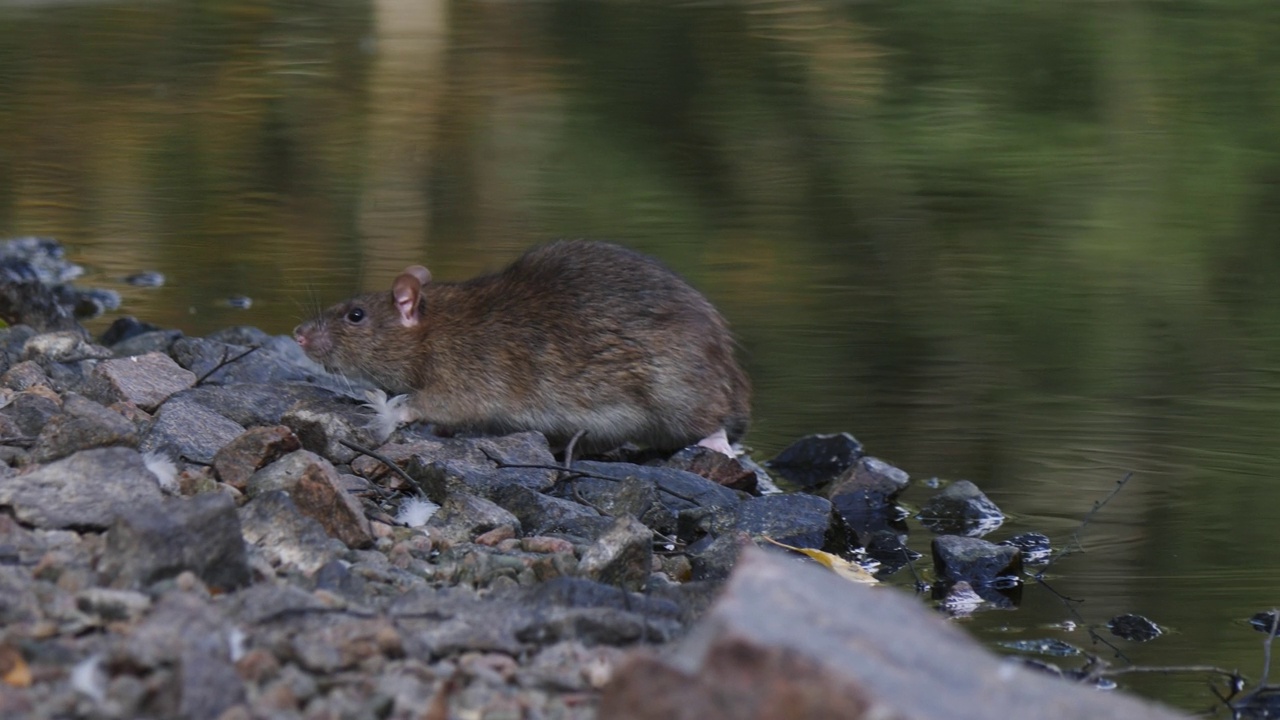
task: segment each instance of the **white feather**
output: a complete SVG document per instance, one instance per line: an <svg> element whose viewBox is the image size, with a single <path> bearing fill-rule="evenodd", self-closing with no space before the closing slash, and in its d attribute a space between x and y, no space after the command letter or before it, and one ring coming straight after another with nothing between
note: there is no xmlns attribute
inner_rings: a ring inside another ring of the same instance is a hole
<svg viewBox="0 0 1280 720"><path fill-rule="evenodd" d="M177 480L178 471L176 465L166 456L158 452L143 453L143 460L146 467L155 477L162 491L171 494L177 494L179 490Z"/></svg>
<svg viewBox="0 0 1280 720"><path fill-rule="evenodd" d="M379 389L366 391L365 396L368 401L364 406L374 411L375 416L368 427L376 433L379 442L386 441L399 425L409 421L408 395L399 395L389 399L385 392Z"/></svg>
<svg viewBox="0 0 1280 720"><path fill-rule="evenodd" d="M105 702L106 697L107 678L100 667L103 656L99 654L95 654L76 664L70 675L70 684L73 689L99 703Z"/></svg>
<svg viewBox="0 0 1280 720"><path fill-rule="evenodd" d="M419 527L423 525L439 510L440 506L428 500L417 498L406 498L401 504L396 517L396 521L410 527Z"/></svg>

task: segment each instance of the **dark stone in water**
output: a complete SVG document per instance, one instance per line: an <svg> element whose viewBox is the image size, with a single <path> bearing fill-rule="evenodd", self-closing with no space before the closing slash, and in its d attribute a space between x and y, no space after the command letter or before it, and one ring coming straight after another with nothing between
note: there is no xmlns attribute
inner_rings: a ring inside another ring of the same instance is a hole
<svg viewBox="0 0 1280 720"><path fill-rule="evenodd" d="M944 591L949 585L963 581L969 583L979 595L991 602L1006 606L1014 599L1009 596L1009 591L1019 591L1021 587L1019 577L1022 570L1021 552L1017 548L995 544L979 539L953 535L944 535L934 539L931 546L935 571L940 581L934 592Z"/></svg>
<svg viewBox="0 0 1280 720"><path fill-rule="evenodd" d="M735 492L693 473L668 467L643 466L624 463L610 463L591 461L578 461L573 464L573 469L621 481L631 477L653 482L658 489L661 502L673 512L699 507L731 507L738 505L739 497Z"/></svg>
<svg viewBox="0 0 1280 720"><path fill-rule="evenodd" d="M252 305L252 299L247 296L239 295L228 297L227 304L231 307L237 309L249 309Z"/></svg>
<svg viewBox="0 0 1280 720"><path fill-rule="evenodd" d="M1155 623L1144 616L1133 614L1127 614L1113 617L1107 624L1112 634L1123 639L1139 642L1148 642L1163 634L1163 630Z"/></svg>
<svg viewBox="0 0 1280 720"><path fill-rule="evenodd" d="M1022 653L1043 655L1057 657L1065 657L1081 655L1083 650L1071 644L1054 638L1042 638L1040 639L1032 639L998 642L997 645Z"/></svg>
<svg viewBox="0 0 1280 720"><path fill-rule="evenodd" d="M1275 610L1270 610L1257 613L1250 618L1249 623L1254 629L1267 634L1280 634L1275 627L1276 623L1280 621L1280 617Z"/></svg>
<svg viewBox="0 0 1280 720"><path fill-rule="evenodd" d="M938 534L960 534L972 537L979 537L992 531L1002 524L1004 517L999 508L982 493L972 482L961 480L953 483L932 497L922 506L919 518L923 525Z"/></svg>
<svg viewBox="0 0 1280 720"><path fill-rule="evenodd" d="M164 286L165 281L165 277L162 273L154 271L145 271L129 275L124 278L124 282L132 286L139 287L147 287L151 288Z"/></svg>
<svg viewBox="0 0 1280 720"><path fill-rule="evenodd" d="M1018 548L1022 551L1024 563L1033 565L1048 563L1052 550L1049 538L1041 533L1029 532L1012 537L1000 542L1001 545L1007 545Z"/></svg>
<svg viewBox="0 0 1280 720"><path fill-rule="evenodd" d="M903 523L903 514L895 504L896 497L907 485L910 477L903 471L874 457L862 457L840 478L836 480L826 493L838 514L857 536L863 545L868 544L872 536L881 531L891 531L905 535L907 529Z"/></svg>
<svg viewBox="0 0 1280 720"><path fill-rule="evenodd" d="M837 524L830 501L816 496L798 493L757 497L745 501L738 506L736 528L753 536L767 536L777 541L796 547L826 549L830 552L840 553L848 550L848 541L842 524Z"/></svg>
<svg viewBox="0 0 1280 720"><path fill-rule="evenodd" d="M879 578L888 577L920 557L920 553L913 550L905 545L902 535L892 530L882 529L870 534L864 546L867 555L881 564L875 575Z"/></svg>
<svg viewBox="0 0 1280 720"><path fill-rule="evenodd" d="M147 322L139 321L136 317L126 316L115 320L101 336L100 343L105 346L111 347L119 343L142 334L162 330L157 326Z"/></svg>
<svg viewBox="0 0 1280 720"><path fill-rule="evenodd" d="M783 478L790 482L805 488L816 486L834 479L853 465L863 454L862 444L848 433L809 435L794 442L765 464Z"/></svg>

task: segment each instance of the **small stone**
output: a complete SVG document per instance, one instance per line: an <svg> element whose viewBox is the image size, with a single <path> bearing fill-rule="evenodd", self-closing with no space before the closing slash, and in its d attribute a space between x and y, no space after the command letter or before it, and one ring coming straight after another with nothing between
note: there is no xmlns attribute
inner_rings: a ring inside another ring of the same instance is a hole
<svg viewBox="0 0 1280 720"><path fill-rule="evenodd" d="M181 459L200 464L211 464L217 452L244 432L244 427L181 395L171 398L160 407L150 430L143 439L139 449L145 452L160 452L173 459Z"/></svg>
<svg viewBox="0 0 1280 720"><path fill-rule="evenodd" d="M503 527L508 528L512 537L520 534L521 524L516 516L493 502L469 493L455 492L449 495L440 506L440 509L427 520L426 526L432 529L433 534L452 544L471 542L478 536Z"/></svg>
<svg viewBox="0 0 1280 720"><path fill-rule="evenodd" d="M514 527L507 525L502 525L479 535L475 538L474 542L479 545L488 546L497 546L504 541L513 539L517 536Z"/></svg>
<svg viewBox="0 0 1280 720"><path fill-rule="evenodd" d="M298 450L301 446L296 436L285 426L252 427L219 450L213 458L213 467L221 481L243 491L253 473L289 453Z"/></svg>
<svg viewBox="0 0 1280 720"><path fill-rule="evenodd" d="M31 462L44 463L92 448L117 446L136 447L139 441L135 426L120 415L89 399L70 392L63 398L63 413L53 417L45 424L31 449Z"/></svg>
<svg viewBox="0 0 1280 720"><path fill-rule="evenodd" d="M302 513L317 520L329 534L353 548L369 547L374 543L369 522L357 500L341 489L337 472L328 461L309 451L298 450L256 472L248 481L246 491L251 498L263 493L276 490L287 491Z"/></svg>
<svg viewBox="0 0 1280 720"><path fill-rule="evenodd" d="M742 461L706 447L692 446L683 449L675 454L666 462L666 466L694 473L722 486L756 495L758 485L756 473L744 465Z"/></svg>
<svg viewBox="0 0 1280 720"><path fill-rule="evenodd" d="M50 385L50 380L38 363L30 361L22 361L9 368L0 378L0 386L20 392L38 385L46 386Z"/></svg>
<svg viewBox="0 0 1280 720"><path fill-rule="evenodd" d="M34 360L45 366L50 363L67 363L90 359L104 359L112 357L111 351L104 347L90 343L79 331L61 331L36 335L26 342L22 350L22 359L27 360Z"/></svg>
<svg viewBox="0 0 1280 720"><path fill-rule="evenodd" d="M194 386L196 381L195 374L181 367L167 355L157 352L151 352L143 355L102 361L94 368L86 387L86 394L104 404L122 401L130 402L148 412L153 412L173 394Z"/></svg>
<svg viewBox="0 0 1280 720"><path fill-rule="evenodd" d="M1112 634L1123 639L1138 642L1148 642L1165 633L1161 627L1146 617L1134 614L1125 614L1114 617L1108 621L1107 625Z"/></svg>
<svg viewBox="0 0 1280 720"><path fill-rule="evenodd" d="M789 545L806 548L820 548L829 547L834 552L846 551L850 544L843 527L837 524L830 501L817 496L795 493L752 498L741 503L737 508L736 529L745 532L754 537L764 536Z"/></svg>
<svg viewBox="0 0 1280 720"><path fill-rule="evenodd" d="M994 590L1003 585L1007 589L1020 586L1022 563L1020 551L1014 547L994 544L980 539L953 535L944 535L934 539L932 543L933 560L937 576L942 581L937 589L943 591L949 583L967 582L986 600L1007 606L1009 600Z"/></svg>
<svg viewBox="0 0 1280 720"><path fill-rule="evenodd" d="M229 590L248 584L251 579L246 559L243 536L234 503L229 497L215 492L186 499L169 499L159 503L138 506L122 513L107 533L102 573L105 579L115 587L141 588L189 570L214 589Z"/></svg>
<svg viewBox="0 0 1280 720"><path fill-rule="evenodd" d="M498 491L493 499L499 505L518 518L524 531L531 534L565 533L582 537L595 537L611 525L613 521L600 515L593 509L571 501L555 498L519 485L514 485Z"/></svg>
<svg viewBox="0 0 1280 720"><path fill-rule="evenodd" d="M81 591L76 597L77 609L86 614L96 616L102 622L135 621L151 608L151 598L145 594L135 591L96 587Z"/></svg>
<svg viewBox="0 0 1280 720"><path fill-rule="evenodd" d="M580 573L587 578L633 591L642 589L651 571L653 531L632 517L623 515L583 553L578 565Z"/></svg>
<svg viewBox="0 0 1280 720"><path fill-rule="evenodd" d="M99 339L100 343L104 346L114 348L119 343L145 333L160 331L159 327L151 323L143 322L132 316L126 316L115 319Z"/></svg>
<svg viewBox="0 0 1280 720"><path fill-rule="evenodd" d="M357 456L357 452L343 442L363 447L375 445L373 433L370 428L370 418L361 407L352 402L333 400L324 400L316 402L300 402L283 415L280 422L291 429L303 447L336 463L351 463Z"/></svg>
<svg viewBox="0 0 1280 720"><path fill-rule="evenodd" d="M703 507L732 507L738 505L739 497L733 490L716 484L696 474L672 468L653 466L643 466L626 463L616 463L589 461L578 461L573 464L573 469L620 481L633 477L653 483L658 489L660 501L674 513L689 509Z"/></svg>
<svg viewBox="0 0 1280 720"><path fill-rule="evenodd" d="M1021 550L1024 563L1032 565L1047 563L1051 557L1052 551L1050 540L1045 534L1033 532L1028 532L1003 540L1000 544L1013 546Z"/></svg>
<svg viewBox="0 0 1280 720"><path fill-rule="evenodd" d="M48 422L61 412L61 400L55 394L50 398L51 391L45 385L35 385L15 395L10 403L1 411L12 419L25 436L36 437Z"/></svg>
<svg viewBox="0 0 1280 720"><path fill-rule="evenodd" d="M575 551L573 544L569 541L561 538L542 536L530 536L520 540L519 547L526 552L543 553L547 554L564 553L571 554Z"/></svg>
<svg viewBox="0 0 1280 720"><path fill-rule="evenodd" d="M347 551L341 542L329 536L319 522L303 514L286 492L278 490L260 493L238 510L244 539L256 548L272 565L295 569L309 576Z"/></svg>

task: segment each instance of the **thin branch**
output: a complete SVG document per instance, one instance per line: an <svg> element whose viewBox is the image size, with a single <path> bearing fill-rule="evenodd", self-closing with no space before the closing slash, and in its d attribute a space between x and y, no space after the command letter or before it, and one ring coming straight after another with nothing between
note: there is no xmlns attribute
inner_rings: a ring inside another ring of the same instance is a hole
<svg viewBox="0 0 1280 720"><path fill-rule="evenodd" d="M197 379L195 385L198 386L202 384L211 376L226 366L238 361L261 348L261 346L251 346L243 352L232 358L227 359L227 348L223 347L222 359L211 369Z"/></svg>
<svg viewBox="0 0 1280 720"><path fill-rule="evenodd" d="M1054 557L1039 571L1038 575L1043 575L1060 558L1070 553L1072 546L1083 552L1083 547L1080 540L1081 535L1093 519L1095 515L1113 499L1114 499L1133 477L1133 472L1129 472L1117 482L1115 488L1104 498L1095 502L1092 508L1083 519L1081 523L1072 534L1071 544L1066 547L1063 551Z"/></svg>
<svg viewBox="0 0 1280 720"><path fill-rule="evenodd" d="M422 498L429 499L426 491L416 479L411 476L394 462L385 456L375 451L347 441L339 438L339 443L354 451L368 456L382 463L387 466L389 470L395 473L417 490Z"/></svg>
<svg viewBox="0 0 1280 720"><path fill-rule="evenodd" d="M561 473L566 473L572 477L566 479L575 479L583 477L621 483L626 480L579 469L568 469L555 465L538 464L508 463L494 456L485 448L480 449L499 469L534 469L555 471ZM655 483L655 487L659 491L698 506L696 499L660 486Z"/></svg>

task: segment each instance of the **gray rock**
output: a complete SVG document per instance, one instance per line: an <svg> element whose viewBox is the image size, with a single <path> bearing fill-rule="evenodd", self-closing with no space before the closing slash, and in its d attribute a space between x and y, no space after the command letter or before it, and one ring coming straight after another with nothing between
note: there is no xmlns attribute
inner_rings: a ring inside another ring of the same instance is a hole
<svg viewBox="0 0 1280 720"><path fill-rule="evenodd" d="M426 527L432 530L432 534L451 544L470 542L479 535L499 527L510 527L514 536L519 536L522 528L520 520L513 514L491 501L469 493L461 492L453 492L447 496L438 511L426 522Z"/></svg>
<svg viewBox="0 0 1280 720"><path fill-rule="evenodd" d="M161 329L139 333L118 342L104 344L110 347L114 355L118 358L125 358L155 352L163 353L171 357L172 344L185 335L181 330L165 330Z"/></svg>
<svg viewBox="0 0 1280 720"><path fill-rule="evenodd" d="M196 402L180 394L173 397L160 407L151 428L142 441L140 449L145 452L160 452L174 459L184 459L198 464L209 465L220 449L244 432L244 427Z"/></svg>
<svg viewBox="0 0 1280 720"><path fill-rule="evenodd" d="M665 466L694 473L719 485L751 494L758 494L758 480L756 472L739 458L731 457L712 449L695 445L683 449L670 457L664 464Z"/></svg>
<svg viewBox="0 0 1280 720"><path fill-rule="evenodd" d="M834 553L849 549L849 540L833 515L832 504L826 499L811 495L797 493L757 497L746 500L738 506L735 528L752 536L765 536L786 544L806 548L825 548Z"/></svg>
<svg viewBox="0 0 1280 720"><path fill-rule="evenodd" d="M348 464L358 455L355 451L343 443L349 443L362 447L370 447L376 444L377 439L370 427L372 416L369 411L346 398L331 397L317 400L303 400L293 405L280 419L280 424L291 429L298 438L304 448L340 464Z"/></svg>
<svg viewBox="0 0 1280 720"><path fill-rule="evenodd" d="M691 564L691 579L697 581L722 580L730 575L737 562L744 546L751 544L750 538L744 533L728 533L717 536L708 536L688 546L686 552Z"/></svg>
<svg viewBox="0 0 1280 720"><path fill-rule="evenodd" d="M218 451L213 460L213 467L221 481L243 491L247 486L249 478L258 470L285 455L301 448L298 438L285 426L251 427Z"/></svg>
<svg viewBox="0 0 1280 720"><path fill-rule="evenodd" d="M653 531L631 516L621 516L616 519L613 525L592 544L580 558L578 567L583 576L596 581L630 590L642 589L651 572L653 553L652 549Z"/></svg>
<svg viewBox="0 0 1280 720"><path fill-rule="evenodd" d="M279 425L284 414L301 401L334 397L334 392L303 383L260 384L243 383L218 386L201 386L176 394L169 401L185 400L195 402L243 426Z"/></svg>
<svg viewBox="0 0 1280 720"><path fill-rule="evenodd" d="M121 415L85 397L70 392L63 397L63 413L53 417L45 424L30 451L31 462L43 463L65 457L79 451L94 448L118 446L137 447L139 440L135 426Z"/></svg>
<svg viewBox="0 0 1280 720"><path fill-rule="evenodd" d="M292 567L308 576L345 553L346 547L339 541L329 536L319 522L303 514L286 492L277 490L259 494L239 510L242 533L246 541L255 546L271 564L288 569Z"/></svg>
<svg viewBox="0 0 1280 720"><path fill-rule="evenodd" d="M883 531L890 530L905 532L900 512L896 506L897 495L908 485L909 477L905 472L873 457L861 457L846 473L836 480L825 493L846 525L856 533L861 543L868 544L872 536Z"/></svg>
<svg viewBox="0 0 1280 720"><path fill-rule="evenodd" d="M661 502L673 512L699 507L732 507L738 505L739 497L734 491L716 484L694 473L666 467L633 465L628 463L611 463L591 461L578 461L573 464L573 469L620 481L632 477L651 482L658 488Z"/></svg>
<svg viewBox="0 0 1280 720"><path fill-rule="evenodd" d="M47 369L50 364L70 363L88 359L104 359L112 357L111 351L107 348L92 343L86 339L81 331L72 330L46 333L34 336L25 343L22 350L22 359L35 361Z"/></svg>
<svg viewBox="0 0 1280 720"><path fill-rule="evenodd" d="M943 585L965 581L987 600L994 600L986 590L997 584L998 579L1011 578L1010 582L1001 580L1001 584L1012 584L1017 582L1022 570L1021 551L1016 547L991 543L980 539L953 535L935 537L931 545L935 570Z"/></svg>
<svg viewBox="0 0 1280 720"><path fill-rule="evenodd" d="M570 490L574 497L581 499L604 514L615 517L626 515L633 516L652 529L665 535L674 535L677 531L677 515L660 501L657 485L652 481L632 476L620 481L583 477L570 481Z"/></svg>
<svg viewBox="0 0 1280 720"><path fill-rule="evenodd" d="M831 481L847 471L863 456L863 445L848 433L809 435L794 442L765 464L788 481L805 489Z"/></svg>
<svg viewBox="0 0 1280 720"><path fill-rule="evenodd" d="M234 502L229 496L221 493L206 493L189 498L167 499L159 503L138 506L122 512L107 533L102 568L104 580L116 587L139 589L161 580L174 577L184 571L191 571L213 590L230 590L248 584L251 578L246 558L244 542Z"/></svg>
<svg viewBox="0 0 1280 720"><path fill-rule="evenodd" d="M404 466L407 473L419 481L432 501L440 503L453 491L468 492L491 499L502 489L517 486L540 492L551 489L555 483L556 470L542 469L556 465L544 436L532 431L497 437L440 439L423 438L395 449L396 454L387 458L394 461L406 456ZM357 472L370 467L366 459L352 465ZM500 467L499 464L541 466L536 468Z"/></svg>
<svg viewBox="0 0 1280 720"><path fill-rule="evenodd" d="M327 460L309 451L301 450L289 454L253 474L247 482L246 494L252 498L263 493L280 490L287 492L302 513L316 520L333 537L353 548L369 547L373 542L371 527L358 501L342 489L338 473Z"/></svg>
<svg viewBox="0 0 1280 720"><path fill-rule="evenodd" d="M49 396L47 390L43 392L37 391L27 391L21 392L14 396L12 402L0 411L12 419L25 436L36 437L50 420L61 412L61 405Z"/></svg>
<svg viewBox="0 0 1280 720"><path fill-rule="evenodd" d="M526 534L537 535L560 533L583 538L594 538L607 530L612 525L612 519L601 516L597 511L578 503L549 496L519 485L514 485L499 490L494 494L493 501L513 514L518 518Z"/></svg>
<svg viewBox="0 0 1280 720"><path fill-rule="evenodd" d="M51 382L47 375L38 363L31 361L23 361L10 366L0 378L0 386L19 392L27 390L38 385L49 386Z"/></svg>
<svg viewBox="0 0 1280 720"><path fill-rule="evenodd" d="M960 480L952 483L925 502L921 508L920 517L921 523L936 533L961 534L974 537L979 537L993 531L1002 524L1004 517L998 507L970 481Z"/></svg>
<svg viewBox="0 0 1280 720"><path fill-rule="evenodd" d="M598 709L598 716L619 720L739 720L884 717L904 720L1014 718L1058 720L1172 720L1181 716L1147 702L1064 682L1012 664L983 649L964 632L922 607L915 599L890 588L870 588L848 582L820 568L801 565L755 550L746 553L712 612L669 654L637 652L611 676Z"/></svg>
<svg viewBox="0 0 1280 720"><path fill-rule="evenodd" d="M87 615L95 616L102 625L109 622L131 621L139 619L151 608L152 602L150 597L137 591L97 587L91 587L76 594L76 604L78 609Z"/></svg>
<svg viewBox="0 0 1280 720"><path fill-rule="evenodd" d="M37 591L37 585L30 568L4 564L0 566L0 602L0 626L6 627L34 623L42 617L42 601Z"/></svg>
<svg viewBox="0 0 1280 720"><path fill-rule="evenodd" d="M330 376L319 366L309 359L291 339L282 337L278 338L262 335L255 338L238 338L246 340L267 338L260 344L227 343L210 338L182 338L175 341L170 351L175 361L202 379L202 384L221 385L244 383L274 384L295 382L314 383L335 390L343 390L364 385Z"/></svg>
<svg viewBox="0 0 1280 720"><path fill-rule="evenodd" d="M49 464L24 475L0 478L0 505L12 508L15 517L26 524L43 528L80 528L104 530L114 522L117 516L131 508L159 500L161 492L155 476L146 468L138 452L129 448L116 447L87 450Z"/></svg>
<svg viewBox="0 0 1280 720"><path fill-rule="evenodd" d="M148 412L153 412L173 394L195 386L196 375L180 367L167 355L157 352L151 352L143 355L105 360L97 364L85 386L84 392L90 397L105 405L120 401L129 402Z"/></svg>
<svg viewBox="0 0 1280 720"><path fill-rule="evenodd" d="M229 635L222 630L190 634L183 645L178 666L178 684L180 695L179 716L193 720L216 720L229 708L245 701L245 689L230 654L231 642Z"/></svg>

